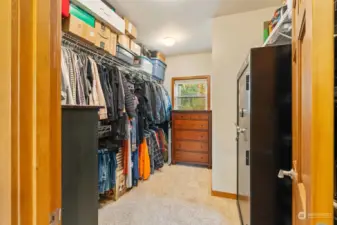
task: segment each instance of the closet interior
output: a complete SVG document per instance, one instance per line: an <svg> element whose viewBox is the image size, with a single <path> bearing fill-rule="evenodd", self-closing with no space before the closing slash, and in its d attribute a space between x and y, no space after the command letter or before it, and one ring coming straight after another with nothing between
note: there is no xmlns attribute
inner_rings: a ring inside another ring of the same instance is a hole
<svg viewBox="0 0 337 225"><path fill-rule="evenodd" d="M62 107L62 207L64 212L62 224L67 225L93 225L98 224L98 208L106 204L118 200L123 194L147 180L167 163L171 164L170 142L169 135L171 112L171 100L167 91L163 85L166 67L164 54L156 51L149 51L146 47L136 43L137 31L130 21L117 15L113 10L109 9L109 14L114 15L113 19L105 18L105 14L97 11L97 6L91 5L89 1L73 1L63 13L61 58L62 84L61 93ZM101 3L104 9L110 6ZM87 12L91 12L95 17Z"/></svg>

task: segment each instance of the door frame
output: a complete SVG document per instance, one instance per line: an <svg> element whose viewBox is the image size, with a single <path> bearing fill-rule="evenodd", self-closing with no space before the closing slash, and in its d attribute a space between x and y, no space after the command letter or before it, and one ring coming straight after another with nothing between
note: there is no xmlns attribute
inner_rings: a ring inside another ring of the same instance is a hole
<svg viewBox="0 0 337 225"><path fill-rule="evenodd" d="M236 201L239 213L240 220L241 224L244 224L240 202L240 200L250 201L249 200L249 196L244 196L239 194L239 139L239 135L237 131L236 133L237 137L236 138L236 145L237 161L237 165L236 190ZM237 102L236 106L237 110L236 117L236 124L239 125L239 116L238 116L240 111L239 106L239 100L240 102L239 95L240 92L239 87L239 83L242 76L245 76L245 72L248 70L250 74L250 64L249 66L250 60L250 54L249 54L242 65L237 76L236 83L237 89L236 98Z"/></svg>
<svg viewBox="0 0 337 225"><path fill-rule="evenodd" d="M0 68L2 81L0 85L1 115L0 119L2 127L0 137L0 169L1 173L0 184L0 216L3 225L42 225L49 224L51 213L61 207L61 116L60 79L61 21L61 0L3 0L0 4L0 21L2 25L3 32L0 38L1 59Z"/></svg>
<svg viewBox="0 0 337 225"><path fill-rule="evenodd" d="M293 36L292 40L293 50L293 136L293 167L296 174L296 179L293 179L293 225L304 224L312 225L317 224L322 224L333 225L333 179L334 129L334 42L333 34L334 24L334 5L333 1L325 0L294 0L293 9ZM302 48L306 51L302 56L301 52ZM310 65L306 67L302 65Z"/></svg>

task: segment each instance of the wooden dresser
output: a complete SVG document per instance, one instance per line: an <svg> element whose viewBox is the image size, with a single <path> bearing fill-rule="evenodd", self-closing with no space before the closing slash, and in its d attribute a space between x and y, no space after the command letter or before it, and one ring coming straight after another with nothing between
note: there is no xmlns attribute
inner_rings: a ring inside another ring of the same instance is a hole
<svg viewBox="0 0 337 225"><path fill-rule="evenodd" d="M197 165L201 165L208 166L208 168L212 168L212 111L173 111L172 114L173 121L172 122L172 160L173 164L180 163L185 163Z"/></svg>

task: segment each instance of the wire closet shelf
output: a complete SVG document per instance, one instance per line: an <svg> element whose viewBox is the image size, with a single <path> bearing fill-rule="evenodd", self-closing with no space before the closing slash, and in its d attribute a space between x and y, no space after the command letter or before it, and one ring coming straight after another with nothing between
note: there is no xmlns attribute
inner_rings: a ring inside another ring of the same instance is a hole
<svg viewBox="0 0 337 225"><path fill-rule="evenodd" d="M152 74L147 73L143 71L135 66L128 63L116 57L115 57L101 49L93 45L86 43L78 38L71 35L71 34L63 32L62 35L62 46L70 49L75 51L77 50L87 55L92 57L96 62L100 63L104 63L109 65L118 67L123 72L133 76L137 76L146 80L153 81L158 81L152 78Z"/></svg>

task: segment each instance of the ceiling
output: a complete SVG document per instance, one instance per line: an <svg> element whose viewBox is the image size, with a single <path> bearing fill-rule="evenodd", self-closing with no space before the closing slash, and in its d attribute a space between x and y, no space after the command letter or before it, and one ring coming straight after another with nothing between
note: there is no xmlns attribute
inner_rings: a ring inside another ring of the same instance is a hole
<svg viewBox="0 0 337 225"><path fill-rule="evenodd" d="M274 6L280 5L281 0L106 0L115 7L118 14L128 17L138 28L138 35L137 42L143 43L152 50L158 50L167 55L173 55L211 51L211 39L212 18L219 16L249 11ZM173 47L168 47L163 44L163 39L167 37L172 37L176 39L176 43Z"/></svg>

